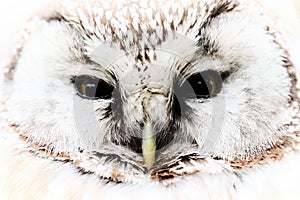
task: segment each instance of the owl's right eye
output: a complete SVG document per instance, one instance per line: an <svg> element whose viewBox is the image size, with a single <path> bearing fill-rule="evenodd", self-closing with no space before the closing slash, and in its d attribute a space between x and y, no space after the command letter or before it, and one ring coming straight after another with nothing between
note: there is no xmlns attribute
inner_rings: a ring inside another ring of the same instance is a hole
<svg viewBox="0 0 300 200"><path fill-rule="evenodd" d="M101 79L94 77L83 75L84 76L79 76L75 78L74 82L76 90L78 95L83 98L95 100L100 99L110 99L112 96L112 92L113 94L114 87L105 81Z"/></svg>

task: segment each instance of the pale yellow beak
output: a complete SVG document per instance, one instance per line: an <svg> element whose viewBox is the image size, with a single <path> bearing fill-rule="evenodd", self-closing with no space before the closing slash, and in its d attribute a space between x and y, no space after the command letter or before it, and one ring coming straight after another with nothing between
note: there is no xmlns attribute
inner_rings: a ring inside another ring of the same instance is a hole
<svg viewBox="0 0 300 200"><path fill-rule="evenodd" d="M152 124L150 122L146 122L146 123L143 129L142 149L143 154L144 162L147 167L148 171L152 167L155 161L156 145L156 140L155 135Z"/></svg>

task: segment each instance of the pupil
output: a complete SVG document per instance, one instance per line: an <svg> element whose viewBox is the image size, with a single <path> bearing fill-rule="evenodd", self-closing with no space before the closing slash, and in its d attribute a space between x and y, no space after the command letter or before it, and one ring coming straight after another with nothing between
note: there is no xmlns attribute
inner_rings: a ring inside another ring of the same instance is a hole
<svg viewBox="0 0 300 200"><path fill-rule="evenodd" d="M219 93L222 87L222 80L218 72L212 71L205 71L201 73L194 74L185 80L181 85L177 86L175 86L175 94L183 99L195 99L208 98Z"/></svg>
<svg viewBox="0 0 300 200"><path fill-rule="evenodd" d="M89 99L108 99L112 97L112 93L114 89L114 87L108 83L101 79L95 78L96 77L84 76L80 76L76 78L75 82L75 86L77 90L79 96Z"/></svg>
<svg viewBox="0 0 300 200"><path fill-rule="evenodd" d="M188 91L194 93L194 96L198 97L196 98L202 97L206 97L210 95L210 83L207 81L206 83L202 75L200 73L192 76L187 80L187 84L189 83L192 90L189 89Z"/></svg>
<svg viewBox="0 0 300 200"><path fill-rule="evenodd" d="M99 80L98 85L96 91L95 97L97 98L106 99L110 99L112 96L112 92L113 94L114 87L109 84L106 82L102 80Z"/></svg>

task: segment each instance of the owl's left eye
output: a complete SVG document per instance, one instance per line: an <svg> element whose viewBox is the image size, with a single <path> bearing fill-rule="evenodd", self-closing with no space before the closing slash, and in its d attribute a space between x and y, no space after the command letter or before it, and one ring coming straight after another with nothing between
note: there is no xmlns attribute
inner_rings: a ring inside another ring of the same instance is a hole
<svg viewBox="0 0 300 200"><path fill-rule="evenodd" d="M186 79L182 84L179 89L180 91L180 96L185 99L189 99L198 98L196 99L208 98L217 95L220 91L222 87L222 79L218 72L210 70L199 73L195 74L194 74Z"/></svg>
<svg viewBox="0 0 300 200"><path fill-rule="evenodd" d="M81 97L88 99L93 99L91 100L100 99L110 99L112 96L112 92L113 94L114 87L105 81L101 79L94 77L83 75L84 76L80 76L76 77L74 82L76 90L77 90L77 94Z"/></svg>

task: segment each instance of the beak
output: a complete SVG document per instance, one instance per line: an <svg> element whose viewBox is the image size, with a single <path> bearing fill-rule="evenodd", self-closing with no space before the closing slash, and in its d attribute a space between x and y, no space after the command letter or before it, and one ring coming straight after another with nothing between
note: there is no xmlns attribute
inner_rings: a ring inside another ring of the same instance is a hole
<svg viewBox="0 0 300 200"><path fill-rule="evenodd" d="M145 164L148 170L152 167L155 161L156 145L156 140L155 135L152 124L150 124L152 123L147 121L143 129L142 148L143 156L144 160L144 164Z"/></svg>

